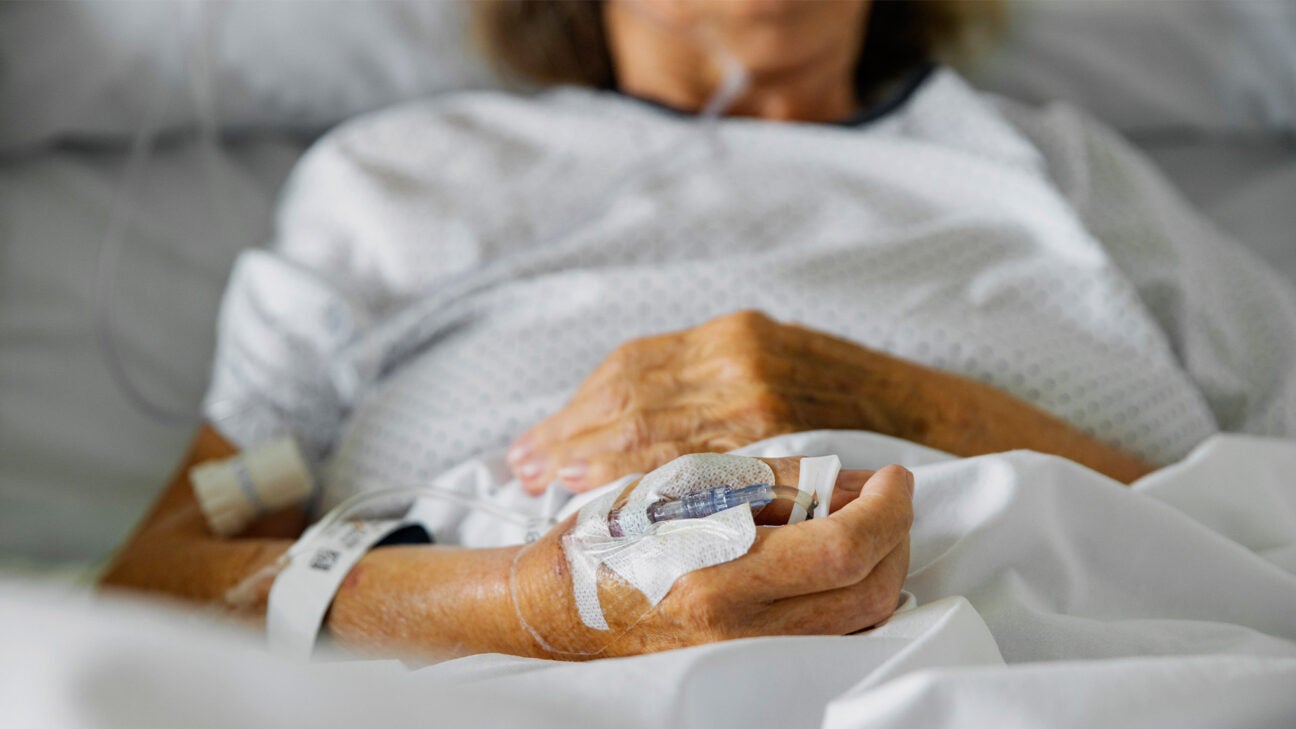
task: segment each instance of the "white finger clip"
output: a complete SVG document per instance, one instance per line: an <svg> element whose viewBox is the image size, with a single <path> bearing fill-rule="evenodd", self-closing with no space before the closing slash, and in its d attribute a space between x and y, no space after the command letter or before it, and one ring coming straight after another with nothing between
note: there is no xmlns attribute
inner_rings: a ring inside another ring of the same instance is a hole
<svg viewBox="0 0 1296 729"><path fill-rule="evenodd" d="M837 479L841 469L841 461L837 455L801 458L798 489L804 492L816 493L817 501L812 518L822 518L828 516L830 506ZM798 504L793 507L788 523L798 523L807 519L807 512L804 506Z"/></svg>

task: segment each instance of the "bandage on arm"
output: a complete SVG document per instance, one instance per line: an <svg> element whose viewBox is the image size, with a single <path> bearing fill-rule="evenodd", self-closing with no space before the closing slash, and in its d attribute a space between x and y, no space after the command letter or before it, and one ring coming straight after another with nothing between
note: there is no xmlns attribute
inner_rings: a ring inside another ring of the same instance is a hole
<svg viewBox="0 0 1296 729"><path fill-rule="evenodd" d="M273 563L291 544L305 526L305 511L299 507L284 508L259 518L249 525L237 540L221 540L210 534L206 520L193 493L188 473L197 464L234 455L238 450L209 425L204 424L198 431L179 469L142 521L114 556L100 580L102 586L154 592L199 602L216 601L229 589L257 569Z"/></svg>
<svg viewBox="0 0 1296 729"><path fill-rule="evenodd" d="M784 512L798 523L814 512L819 492L829 501L841 463L833 456L818 473L824 489L805 491L778 483L772 467L760 459L718 454L696 454L677 458L639 479L624 479L628 485L587 505L580 513L516 554L510 573L510 594L518 619L543 654L554 658L583 659L639 653L714 639L708 633L674 629L674 616L656 609L684 575L738 559L747 553L758 536L755 517L775 500L786 500Z"/></svg>

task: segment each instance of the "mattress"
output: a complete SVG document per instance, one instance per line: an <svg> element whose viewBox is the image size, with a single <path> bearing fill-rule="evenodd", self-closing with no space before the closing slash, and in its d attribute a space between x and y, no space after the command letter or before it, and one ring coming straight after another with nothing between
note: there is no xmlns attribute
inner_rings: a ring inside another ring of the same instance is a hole
<svg viewBox="0 0 1296 729"><path fill-rule="evenodd" d="M193 416L160 421L144 414L112 379L96 339L96 270L127 160L126 152L83 148L52 151L0 164L0 558L12 571L18 564L88 566L98 562L125 536L175 467L197 423ZM303 140L274 135L228 142L217 150L181 140L165 144L153 154L138 189L128 190L122 254L115 272L114 321L125 371L151 404L182 415L195 413L207 381L216 310L228 269L238 251L270 239L276 193L306 145ZM1296 282L1296 207L1296 146L1278 141L1151 139L1139 142L1201 210Z"/></svg>

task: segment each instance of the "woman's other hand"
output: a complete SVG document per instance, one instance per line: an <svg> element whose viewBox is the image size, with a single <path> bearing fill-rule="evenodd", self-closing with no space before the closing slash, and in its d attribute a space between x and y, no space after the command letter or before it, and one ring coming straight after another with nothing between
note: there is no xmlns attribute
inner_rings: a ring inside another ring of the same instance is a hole
<svg viewBox="0 0 1296 729"><path fill-rule="evenodd" d="M900 406L917 381L914 365L807 328L779 323L758 312L744 311L715 319L688 330L626 342L598 366L563 409L540 423L515 441L507 453L510 466L528 491L539 492L555 479L576 492L596 487L628 473L645 472L686 453L727 451L783 433L824 428L858 428L890 433L908 431L913 415Z"/></svg>
<svg viewBox="0 0 1296 729"><path fill-rule="evenodd" d="M600 579L599 598L610 631L593 630L582 623L568 585L554 585L553 579L570 580L561 539L572 523L561 525L519 555L513 572L515 609L539 645L538 654L558 658L591 658L638 654L749 636L810 634L841 635L873 627L895 611L908 567L913 488L913 474L897 465L877 471L842 471L829 517L788 526L760 529L749 552L738 559L685 574L654 607L635 588L616 578ZM798 459L768 459L779 483L796 483Z"/></svg>
<svg viewBox="0 0 1296 729"><path fill-rule="evenodd" d="M974 380L897 358L818 331L773 320L759 312L745 311L724 316L684 331L630 341L621 346L593 371L562 410L541 422L514 442L508 452L509 465L527 490L537 494L556 479L575 492L594 488L629 473L644 473L686 452L724 452L780 434L819 429L860 429L898 437L964 457L1023 448L1066 457L1127 484L1153 469L1148 464L1017 398Z"/></svg>

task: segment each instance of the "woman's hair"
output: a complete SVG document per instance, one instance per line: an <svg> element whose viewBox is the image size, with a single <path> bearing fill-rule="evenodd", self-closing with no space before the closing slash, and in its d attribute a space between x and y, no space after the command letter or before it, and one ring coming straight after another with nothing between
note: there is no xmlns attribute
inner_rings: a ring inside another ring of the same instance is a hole
<svg viewBox="0 0 1296 729"><path fill-rule="evenodd" d="M480 46L500 72L541 84L572 84L601 88L615 87L613 63L603 26L602 0L476 0L473 5L475 35ZM869 12L861 54L856 69L857 87L864 92L895 78L926 62L962 58L1001 29L1003 15L1001 0L875 0Z"/></svg>

